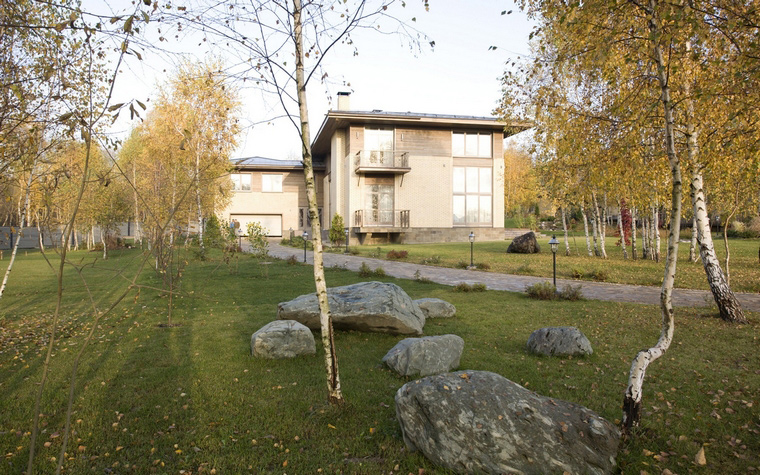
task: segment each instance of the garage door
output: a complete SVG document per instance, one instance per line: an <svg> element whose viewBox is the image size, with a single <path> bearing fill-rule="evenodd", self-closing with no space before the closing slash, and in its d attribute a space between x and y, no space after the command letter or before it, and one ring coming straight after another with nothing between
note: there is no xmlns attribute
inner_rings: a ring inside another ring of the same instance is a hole
<svg viewBox="0 0 760 475"><path fill-rule="evenodd" d="M253 222L260 223L262 227L266 230L268 236L278 237L282 237L282 215L258 215L236 214L232 214L229 220L237 219L240 224L240 228L244 234L247 232L247 224Z"/></svg>

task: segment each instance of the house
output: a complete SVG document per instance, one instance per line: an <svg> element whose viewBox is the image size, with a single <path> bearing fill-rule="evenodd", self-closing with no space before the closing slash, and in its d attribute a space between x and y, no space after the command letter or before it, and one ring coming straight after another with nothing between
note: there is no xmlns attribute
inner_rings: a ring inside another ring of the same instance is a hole
<svg viewBox="0 0 760 475"><path fill-rule="evenodd" d="M249 222L259 222L267 231L267 235L279 237L286 235L292 230L300 234L305 230L310 231L311 225L307 210L308 206L306 195L302 161L298 160L277 160L260 157L233 160L234 171L230 175L233 185L233 196L222 217L229 222L237 221L244 232ZM322 186L324 174L324 166L317 163L314 168L318 202L322 201ZM322 219L322 210L320 207L320 222L324 226Z"/></svg>
<svg viewBox="0 0 760 475"><path fill-rule="evenodd" d="M318 200L324 215L323 227L328 226L336 213L341 215L349 228L351 243L467 241L471 232L480 240L504 240L503 159L503 140L508 136L526 129L529 125L515 124L507 127L499 120L488 117L350 110L348 93L339 93L337 109L328 112L312 144L313 161L320 168L314 173L318 185ZM302 215L306 205L301 163L260 159L246 159L238 162L236 173L232 175L237 191L230 207L229 216L247 220L268 220L271 235L281 235L271 230L294 229L298 234L309 227ZM282 174L282 181L275 196L271 188L272 179L278 184L280 178L266 178L271 174ZM269 191L264 191L264 182L269 182Z"/></svg>

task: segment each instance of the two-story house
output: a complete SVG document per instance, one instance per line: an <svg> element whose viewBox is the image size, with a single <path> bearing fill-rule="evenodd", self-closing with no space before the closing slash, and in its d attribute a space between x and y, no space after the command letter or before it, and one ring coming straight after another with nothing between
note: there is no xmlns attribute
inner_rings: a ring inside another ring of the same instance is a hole
<svg viewBox="0 0 760 475"><path fill-rule="evenodd" d="M503 141L508 136L526 129L527 125L514 124L509 127L495 118L448 115L349 110L349 93L339 93L337 109L328 112L312 144L319 194L318 199L324 215L322 227L329 227L332 217L338 212L350 230L350 241L365 244L380 242L431 242L466 241L471 231L480 240L504 240L503 158ZM301 163L261 159L246 159L237 163L237 171L232 175L237 191L227 214L229 219L244 216L248 220L270 220L270 235L278 236L292 228L296 233L311 229L304 217L306 202ZM276 190L263 184L269 174L283 174L282 182ZM238 176L251 174L250 182L237 184Z"/></svg>

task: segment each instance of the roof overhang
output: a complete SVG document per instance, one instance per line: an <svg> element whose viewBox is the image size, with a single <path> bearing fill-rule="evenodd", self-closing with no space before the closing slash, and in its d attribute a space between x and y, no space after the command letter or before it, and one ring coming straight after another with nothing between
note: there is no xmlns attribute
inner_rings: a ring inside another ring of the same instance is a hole
<svg viewBox="0 0 760 475"><path fill-rule="evenodd" d="M330 147L331 138L336 130L343 129L355 124L367 125L434 128L439 127L462 129L469 129L502 131L504 138L508 137L533 127L532 122L516 122L508 123L492 117L463 116L435 114L404 113L377 111L366 112L362 111L328 111L312 145L312 154L316 156L326 154Z"/></svg>

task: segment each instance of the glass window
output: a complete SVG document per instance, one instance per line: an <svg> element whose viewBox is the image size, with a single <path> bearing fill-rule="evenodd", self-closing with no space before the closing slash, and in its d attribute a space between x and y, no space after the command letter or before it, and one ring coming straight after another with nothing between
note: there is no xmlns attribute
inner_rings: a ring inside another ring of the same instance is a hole
<svg viewBox="0 0 760 475"><path fill-rule="evenodd" d="M455 195L453 198L453 220L454 224L466 224L465 215L465 195Z"/></svg>
<svg viewBox="0 0 760 475"><path fill-rule="evenodd" d="M282 192L282 184L283 174L262 174L262 192Z"/></svg>
<svg viewBox="0 0 760 475"><path fill-rule="evenodd" d="M383 129L365 128L364 137L364 149L370 151L393 151L394 132L393 129Z"/></svg>
<svg viewBox="0 0 760 475"><path fill-rule="evenodd" d="M454 132L452 135L452 156L469 157L492 157L491 146L492 135L490 133Z"/></svg>
<svg viewBox="0 0 760 475"><path fill-rule="evenodd" d="M491 134L478 134L478 157L491 157Z"/></svg>
<svg viewBox="0 0 760 475"><path fill-rule="evenodd" d="M486 193L490 194L492 185L491 180L491 168L479 168L479 193Z"/></svg>
<svg viewBox="0 0 760 475"><path fill-rule="evenodd" d="M230 175L232 183L232 187L233 191L251 191L251 175L246 173L247 174L234 174L234 173Z"/></svg>
<svg viewBox="0 0 760 475"><path fill-rule="evenodd" d="M454 225L492 225L492 169L487 167L453 167L453 208L452 212Z"/></svg>

